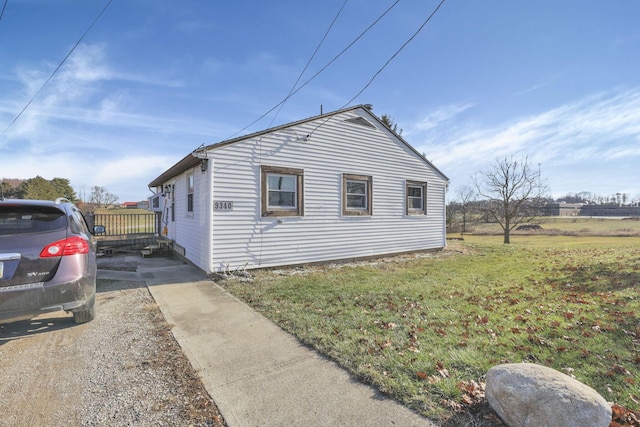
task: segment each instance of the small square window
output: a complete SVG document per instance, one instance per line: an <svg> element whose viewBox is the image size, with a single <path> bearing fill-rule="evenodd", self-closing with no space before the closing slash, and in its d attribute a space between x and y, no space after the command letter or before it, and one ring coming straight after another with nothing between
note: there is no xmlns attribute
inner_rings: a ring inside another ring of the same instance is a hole
<svg viewBox="0 0 640 427"><path fill-rule="evenodd" d="M262 194L261 196L262 216L303 216L303 169L286 168L266 166L261 166L261 178Z"/></svg>
<svg viewBox="0 0 640 427"><path fill-rule="evenodd" d="M427 182L406 181L406 215L426 215L426 194Z"/></svg>
<svg viewBox="0 0 640 427"><path fill-rule="evenodd" d="M273 209L288 209L295 210L297 207L297 200L296 196L297 188L297 177L293 175L272 174L268 173L267 176L268 202L268 208Z"/></svg>
<svg viewBox="0 0 640 427"><path fill-rule="evenodd" d="M351 216L366 215L372 215L372 176L355 175L343 174L343 183L342 187L343 199L343 215Z"/></svg>

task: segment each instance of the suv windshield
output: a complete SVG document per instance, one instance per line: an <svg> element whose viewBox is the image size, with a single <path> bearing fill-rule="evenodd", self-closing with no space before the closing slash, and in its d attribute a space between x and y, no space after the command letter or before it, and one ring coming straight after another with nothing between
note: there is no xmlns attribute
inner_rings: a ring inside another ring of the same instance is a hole
<svg viewBox="0 0 640 427"><path fill-rule="evenodd" d="M67 219L64 212L54 207L46 206L0 205L0 235L9 235L45 232L67 228Z"/></svg>

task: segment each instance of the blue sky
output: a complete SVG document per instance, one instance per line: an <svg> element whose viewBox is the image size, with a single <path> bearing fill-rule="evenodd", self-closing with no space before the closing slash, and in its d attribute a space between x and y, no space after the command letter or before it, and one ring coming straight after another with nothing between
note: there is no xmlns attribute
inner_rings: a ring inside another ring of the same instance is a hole
<svg viewBox="0 0 640 427"><path fill-rule="evenodd" d="M154 0L114 0L29 107L11 124L89 27L109 1L53 0L7 0L0 26L0 178L68 177L77 193L87 195L93 185L104 186L123 201L144 200L150 193L146 184L198 146L316 115L344 107L418 29L440 2L429 0L401 0L347 51L278 109L244 130L288 94L342 6L342 11L300 81L305 82L331 61L389 7L395 0L256 1ZM403 131L402 136L451 178L450 199L475 171L486 169L498 156L525 156L542 171L554 196L583 190L605 195L621 192L640 199L640 1L550 0L527 1L495 0L447 0L420 33L384 68L367 89L349 105L372 104L374 113L391 115Z"/></svg>

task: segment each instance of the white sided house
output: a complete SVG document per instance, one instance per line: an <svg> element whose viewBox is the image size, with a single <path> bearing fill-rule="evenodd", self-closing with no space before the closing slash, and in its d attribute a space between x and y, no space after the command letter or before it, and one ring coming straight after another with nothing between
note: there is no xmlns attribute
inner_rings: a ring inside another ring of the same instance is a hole
<svg viewBox="0 0 640 427"><path fill-rule="evenodd" d="M371 112L370 106L360 105L273 128L201 148L189 154L148 185L156 194L149 199L149 207L160 215L160 233L172 241L174 249L206 272L269 267L361 258L406 252L442 249L445 245L445 194L449 179Z"/></svg>

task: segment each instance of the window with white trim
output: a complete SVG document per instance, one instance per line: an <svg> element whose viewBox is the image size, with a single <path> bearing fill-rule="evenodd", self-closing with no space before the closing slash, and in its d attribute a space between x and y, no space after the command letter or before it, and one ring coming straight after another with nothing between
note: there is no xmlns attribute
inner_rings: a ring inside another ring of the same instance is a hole
<svg viewBox="0 0 640 427"><path fill-rule="evenodd" d="M355 216L362 215L372 215L372 176L343 174L342 185L343 204L342 214Z"/></svg>
<svg viewBox="0 0 640 427"><path fill-rule="evenodd" d="M189 173L187 176L187 213L193 213L194 209L194 177L193 173Z"/></svg>
<svg viewBox="0 0 640 427"><path fill-rule="evenodd" d="M303 203L303 183L304 171L300 169L266 166L261 166L261 204L262 216L304 216Z"/></svg>
<svg viewBox="0 0 640 427"><path fill-rule="evenodd" d="M412 181L406 180L406 215L426 215L426 195L427 183L425 182Z"/></svg>

